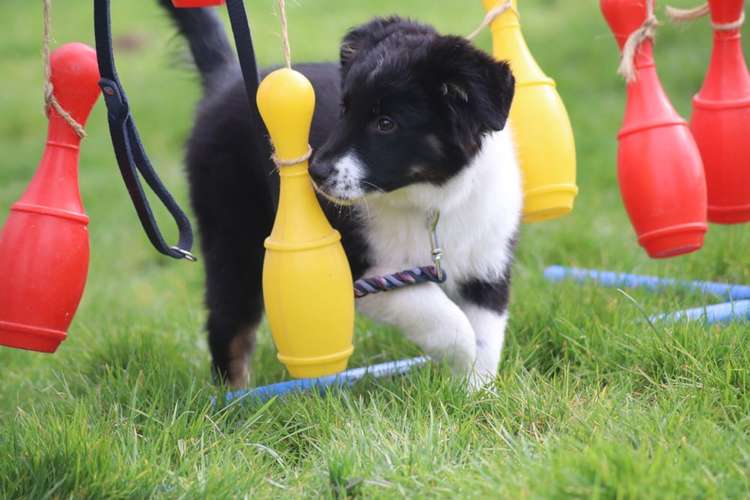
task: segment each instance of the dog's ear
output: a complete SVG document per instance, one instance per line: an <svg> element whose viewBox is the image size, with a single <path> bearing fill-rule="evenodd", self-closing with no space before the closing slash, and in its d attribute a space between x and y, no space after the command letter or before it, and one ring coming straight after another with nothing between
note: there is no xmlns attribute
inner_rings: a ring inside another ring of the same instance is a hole
<svg viewBox="0 0 750 500"><path fill-rule="evenodd" d="M340 49L340 64L342 72L346 73L357 55L361 50L361 45L362 37L357 36L358 34L354 31L350 31L342 41Z"/></svg>
<svg viewBox="0 0 750 500"><path fill-rule="evenodd" d="M366 23L351 29L342 40L340 48L340 64L342 73L345 77L351 65L358 55L372 48L388 36L409 22L397 16L387 17L388 18L377 17Z"/></svg>
<svg viewBox="0 0 750 500"><path fill-rule="evenodd" d="M463 38L451 36L442 36L435 39L427 49L427 74L438 80L431 85L437 85L438 96L452 111L457 126L461 132L469 136L463 139L471 140L488 132L502 130L506 124L515 90L515 81L508 63L494 60L491 56L476 48Z"/></svg>

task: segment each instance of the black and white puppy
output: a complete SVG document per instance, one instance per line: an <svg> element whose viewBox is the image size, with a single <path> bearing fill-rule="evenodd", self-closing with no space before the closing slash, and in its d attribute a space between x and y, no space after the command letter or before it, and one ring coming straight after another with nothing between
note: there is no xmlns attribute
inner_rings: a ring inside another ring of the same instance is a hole
<svg viewBox="0 0 750 500"><path fill-rule="evenodd" d="M495 378L505 335L512 258L520 219L522 196L519 168L506 122L514 91L514 79L507 64L496 61L460 37L440 35L430 26L395 17L377 18L348 32L341 45L340 62L296 66L314 84L317 100L310 142L315 152L310 170L329 220L339 231L355 278L390 273L431 262L427 216L433 209L441 212L439 229L448 279L444 285L427 284L366 297L358 301L358 310L378 321L396 326L435 360L444 360L474 389ZM206 273L207 327L215 374L235 387L246 384L248 359L263 312L261 276L265 237L270 233L278 198L278 180L264 126L256 112L250 110L235 58L221 23L208 9L174 10L161 0L189 43L206 90L186 152L193 207L198 219Z"/></svg>

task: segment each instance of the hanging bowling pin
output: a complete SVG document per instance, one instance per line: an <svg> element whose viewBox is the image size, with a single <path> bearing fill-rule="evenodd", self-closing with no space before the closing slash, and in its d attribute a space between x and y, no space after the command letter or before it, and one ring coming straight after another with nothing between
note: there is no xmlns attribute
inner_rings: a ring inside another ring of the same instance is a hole
<svg viewBox="0 0 750 500"><path fill-rule="evenodd" d="M555 82L544 74L529 51L520 28L517 0L513 0L511 8L492 21L493 54L496 59L509 61L516 80L516 90L510 113L510 121L522 171L524 187L524 199L523 220L527 223L553 219L571 212L577 194L575 145L572 128L564 105L555 88ZM488 11L502 4L505 0L483 0L484 7Z"/></svg>
<svg viewBox="0 0 750 500"><path fill-rule="evenodd" d="M707 75L702 88L693 100L692 130L704 163L708 194L708 220L717 223L730 224L750 221L750 97L750 75L744 58L739 28L725 29L720 26L736 22L742 18L745 0L710 0L709 4L715 31L712 56Z"/></svg>
<svg viewBox="0 0 750 500"><path fill-rule="evenodd" d="M88 218L83 209L78 186L78 167L80 139L68 123L51 108L46 146L37 171L25 193L11 208L10 214L0 237L0 345L43 352L54 352L63 340L81 299L87 276L89 255ZM84 124L100 92L98 84L99 76L95 51L86 45L74 43L61 46L51 54L51 79L58 102L79 124Z"/></svg>
<svg viewBox="0 0 750 500"><path fill-rule="evenodd" d="M263 273L263 288L266 311L280 361L287 366L290 375L296 378L318 377L343 372L353 351L354 297L350 267L340 241L341 235L330 226L317 200L308 171L308 160L303 158L308 150L308 140L315 103L315 95L311 83L299 72L284 68L273 72L265 78L258 89L257 100L259 110L271 137L276 157L280 162L280 194L278 209L272 232L265 242L266 251ZM293 165L281 165L295 159L302 159Z"/></svg>
<svg viewBox="0 0 750 500"><path fill-rule="evenodd" d="M696 251L702 247L707 226L706 219L707 204L705 179L700 155L686 122L674 110L659 81L653 57L653 41L648 37L636 48L634 57L635 79L627 83L627 99L623 125L619 133L618 164L618 178L624 203L641 244L652 258L665 258ZM646 2L651 0L600 0L601 9L622 50L629 36L643 25L648 13Z"/></svg>

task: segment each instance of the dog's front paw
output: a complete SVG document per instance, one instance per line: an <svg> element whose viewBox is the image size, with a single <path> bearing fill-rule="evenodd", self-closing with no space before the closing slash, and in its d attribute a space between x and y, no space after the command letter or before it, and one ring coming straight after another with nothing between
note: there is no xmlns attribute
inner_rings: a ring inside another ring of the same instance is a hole
<svg viewBox="0 0 750 500"><path fill-rule="evenodd" d="M476 349L474 344L469 341L464 342L457 342L453 344L449 350L438 355L432 354L433 359L439 359L447 364L450 368L452 373L455 377L468 378L472 376L476 362ZM471 333L473 337L473 332L469 331L461 339L468 338Z"/></svg>
<svg viewBox="0 0 750 500"><path fill-rule="evenodd" d="M497 373L488 370L484 370L473 368L467 378L467 388L470 393L474 393L491 385L495 380Z"/></svg>

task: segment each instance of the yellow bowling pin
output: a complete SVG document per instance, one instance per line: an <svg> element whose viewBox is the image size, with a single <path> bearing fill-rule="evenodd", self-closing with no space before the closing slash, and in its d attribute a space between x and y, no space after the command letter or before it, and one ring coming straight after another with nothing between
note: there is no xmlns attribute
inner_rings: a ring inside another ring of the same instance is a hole
<svg viewBox="0 0 750 500"><path fill-rule="evenodd" d="M555 88L555 82L544 74L529 51L520 28L517 0L512 0L512 7L494 20L491 26L493 42L493 54L496 59L509 61L516 80L516 91L510 114L510 120L523 176L524 190L523 222L529 223L552 219L565 215L571 211L578 191L576 184L576 163L574 137L566 110ZM488 11L502 4L506 0L483 0L484 7Z"/></svg>
<svg viewBox="0 0 750 500"><path fill-rule="evenodd" d="M308 172L308 160L280 168L280 196L278 209L272 232L265 242L266 251L263 273L263 290L267 315L280 360L294 378L311 378L343 372L353 351L354 298L351 271L337 231L331 227L318 202ZM309 134L315 103L315 94L311 83L299 72L285 68L273 72L264 79L258 90L257 101L260 112L270 134L277 158L284 162L304 157L308 149Z"/></svg>

